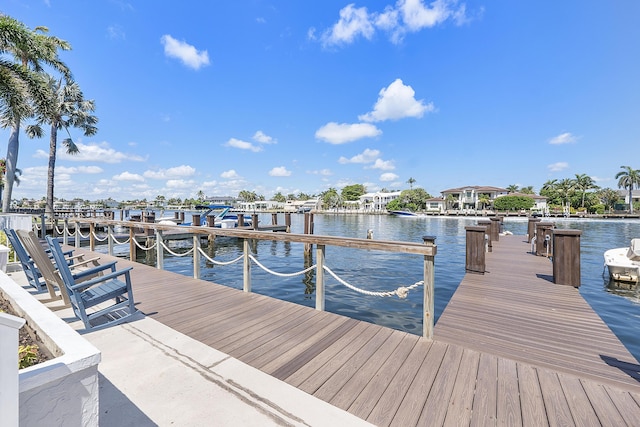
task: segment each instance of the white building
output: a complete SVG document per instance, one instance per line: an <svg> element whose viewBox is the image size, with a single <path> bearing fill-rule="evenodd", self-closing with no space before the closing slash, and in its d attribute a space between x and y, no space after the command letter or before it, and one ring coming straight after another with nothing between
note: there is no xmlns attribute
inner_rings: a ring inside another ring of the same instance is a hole
<svg viewBox="0 0 640 427"><path fill-rule="evenodd" d="M400 197L401 191L395 192L385 192L367 193L361 196L360 197L360 210L367 212L373 212L386 211L386 205L390 202Z"/></svg>

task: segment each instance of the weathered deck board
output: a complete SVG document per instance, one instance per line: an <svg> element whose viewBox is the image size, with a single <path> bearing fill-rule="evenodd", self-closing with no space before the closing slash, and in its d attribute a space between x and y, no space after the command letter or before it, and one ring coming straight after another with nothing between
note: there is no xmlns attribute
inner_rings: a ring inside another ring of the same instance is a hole
<svg viewBox="0 0 640 427"><path fill-rule="evenodd" d="M402 332L262 296L120 260L118 266L133 265L134 294L138 308L158 321L364 419L381 426L450 425L617 425L632 424L640 418L640 384L637 379L640 366L575 289L550 283L551 263L544 258L527 254L528 247L520 237L511 236L493 244L493 252L487 255L488 274L467 274L435 327L435 341Z"/></svg>

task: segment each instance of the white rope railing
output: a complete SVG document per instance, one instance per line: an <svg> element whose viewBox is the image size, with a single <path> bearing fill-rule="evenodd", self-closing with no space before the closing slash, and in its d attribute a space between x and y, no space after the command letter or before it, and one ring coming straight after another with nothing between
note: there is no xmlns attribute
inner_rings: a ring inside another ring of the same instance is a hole
<svg viewBox="0 0 640 427"><path fill-rule="evenodd" d="M55 232L59 235L62 235L64 232L65 228L64 224L62 228L63 229L59 229L57 225L54 222L54 228Z"/></svg>
<svg viewBox="0 0 640 427"><path fill-rule="evenodd" d="M370 296L374 296L387 297L397 295L398 298L405 299L407 296L409 291L420 286L424 284L424 281L420 281L413 284L407 287L403 286L398 287L395 291L377 292L369 291L362 289L358 288L341 279L328 267L324 265L324 270L326 271L335 279L340 283L350 289L359 293Z"/></svg>
<svg viewBox="0 0 640 427"><path fill-rule="evenodd" d="M216 265L224 266L225 265L230 265L239 261L243 259L244 255L241 255L235 259L228 261L223 262L221 261L217 261L208 256L201 248L198 248L198 252L206 259L212 263Z"/></svg>
<svg viewBox="0 0 640 427"><path fill-rule="evenodd" d="M161 244L162 247L170 254L177 257L181 257L189 255L193 253L194 252L194 248L193 247L186 252L184 253L177 253L173 251L162 241Z"/></svg>
<svg viewBox="0 0 640 427"><path fill-rule="evenodd" d="M269 269L259 262L253 255L249 255L249 258L259 266L260 268L269 273L280 277L293 277L299 275L304 274L311 270L315 269L317 265L314 264L314 265L307 268L301 271L293 273L280 273Z"/></svg>
<svg viewBox="0 0 640 427"><path fill-rule="evenodd" d="M113 239L114 243L118 245L122 245L126 244L130 242L131 238L130 236L124 241L122 242L118 241L115 235L111 234L111 238Z"/></svg>
<svg viewBox="0 0 640 427"><path fill-rule="evenodd" d="M156 249L156 245L153 245L149 247L142 246L136 239L133 239L134 244L139 248L145 251L147 251L151 250Z"/></svg>
<svg viewBox="0 0 640 427"><path fill-rule="evenodd" d="M102 238L98 237L98 236L95 231L92 234L95 240L99 242L103 242L107 240L108 239L108 235Z"/></svg>
<svg viewBox="0 0 640 427"><path fill-rule="evenodd" d="M76 231L80 238L87 239L90 237L91 233L89 231L86 236L82 234L82 233L79 227L79 224L76 224L77 230L78 231Z"/></svg>

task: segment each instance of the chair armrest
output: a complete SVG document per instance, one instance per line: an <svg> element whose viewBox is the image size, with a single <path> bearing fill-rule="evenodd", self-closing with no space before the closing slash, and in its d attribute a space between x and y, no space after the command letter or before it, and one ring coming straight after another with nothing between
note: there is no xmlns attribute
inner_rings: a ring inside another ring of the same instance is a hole
<svg viewBox="0 0 640 427"><path fill-rule="evenodd" d="M98 284L117 277L121 275L126 275L128 276L133 267L127 267L127 268L109 273L84 282L79 283L70 287L73 290L85 288L88 288L96 284Z"/></svg>
<svg viewBox="0 0 640 427"><path fill-rule="evenodd" d="M96 261L100 260L100 257L93 257L95 258L91 258L77 262L69 266L71 269L84 266L90 263L94 263L95 267L99 267L99 264L96 263Z"/></svg>
<svg viewBox="0 0 640 427"><path fill-rule="evenodd" d="M72 273L75 280L80 279L87 276L95 274L108 269L111 269L112 272L115 271L115 267L117 260L112 262L108 263L84 270L79 271L76 273Z"/></svg>

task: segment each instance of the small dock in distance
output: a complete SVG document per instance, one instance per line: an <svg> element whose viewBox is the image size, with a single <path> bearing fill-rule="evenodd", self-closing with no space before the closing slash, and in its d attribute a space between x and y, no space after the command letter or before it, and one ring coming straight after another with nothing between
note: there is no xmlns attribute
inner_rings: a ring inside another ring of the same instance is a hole
<svg viewBox="0 0 640 427"><path fill-rule="evenodd" d="M119 259L119 265L133 265L132 278L137 306L149 317L376 425L418 426L463 425L636 425L640 417L640 365L574 288L551 283L552 266L548 259L530 254L522 236L502 236L487 256L487 272L483 275L470 273L466 275L435 327L435 339L430 341L418 336L259 295L238 290Z"/></svg>

